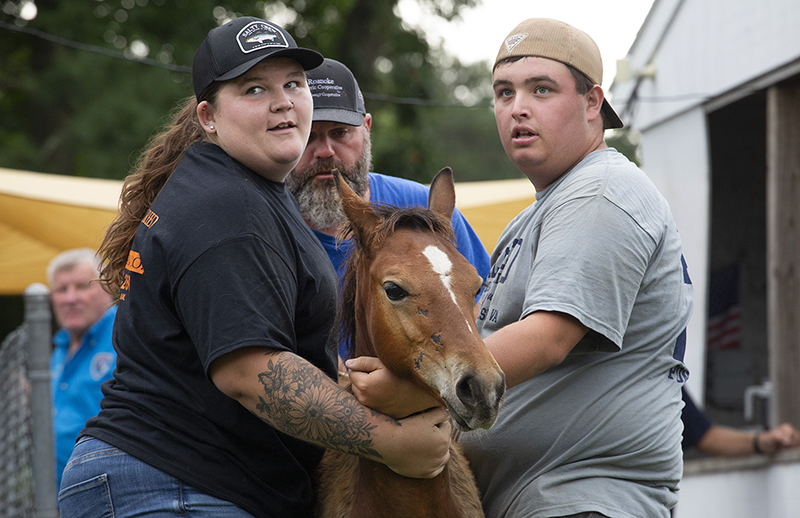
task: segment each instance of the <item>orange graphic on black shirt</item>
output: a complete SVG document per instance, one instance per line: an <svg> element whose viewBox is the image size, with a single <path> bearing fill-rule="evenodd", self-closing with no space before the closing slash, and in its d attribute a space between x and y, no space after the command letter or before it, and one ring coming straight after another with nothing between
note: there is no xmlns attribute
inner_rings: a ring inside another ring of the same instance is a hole
<svg viewBox="0 0 800 518"><path fill-rule="evenodd" d="M121 292L122 291L128 291L130 288L130 275L126 273L125 275L124 273L124 280L120 287Z"/></svg>
<svg viewBox="0 0 800 518"><path fill-rule="evenodd" d="M126 273L124 276L124 280L120 287L119 300L124 302L126 299L127 292L130 288L130 275Z"/></svg>
<svg viewBox="0 0 800 518"><path fill-rule="evenodd" d="M144 271L140 255L138 252L131 250L128 257L126 268L127 269L134 273L144 274Z"/></svg>
<svg viewBox="0 0 800 518"><path fill-rule="evenodd" d="M148 209L146 214L142 221L149 229L156 223L159 218L158 215L151 210Z"/></svg>

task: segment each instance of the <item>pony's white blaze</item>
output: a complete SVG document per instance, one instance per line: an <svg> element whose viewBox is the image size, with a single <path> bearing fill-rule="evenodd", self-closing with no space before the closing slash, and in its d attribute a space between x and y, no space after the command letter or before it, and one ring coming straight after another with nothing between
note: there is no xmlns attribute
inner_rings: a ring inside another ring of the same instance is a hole
<svg viewBox="0 0 800 518"><path fill-rule="evenodd" d="M428 245L422 252L429 261L434 272L439 275L440 279L456 305L458 305L455 295L451 287L451 282L452 262L446 253L439 248L433 245ZM465 319L468 328L470 323Z"/></svg>
<svg viewBox="0 0 800 518"><path fill-rule="evenodd" d="M423 250L423 253L429 261L434 272L439 275L440 279L444 285L454 302L456 302L455 294L453 292L451 288L451 280L450 276L452 269L452 263L446 253L437 247L430 245Z"/></svg>

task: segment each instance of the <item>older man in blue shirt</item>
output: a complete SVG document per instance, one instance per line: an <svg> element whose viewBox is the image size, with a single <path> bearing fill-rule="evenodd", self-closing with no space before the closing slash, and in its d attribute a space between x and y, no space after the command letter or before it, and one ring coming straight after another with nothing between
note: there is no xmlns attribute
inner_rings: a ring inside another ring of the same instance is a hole
<svg viewBox="0 0 800 518"><path fill-rule="evenodd" d="M116 312L111 295L103 290L98 281L100 261L95 252L89 248L66 250L54 258L48 266L47 274L51 290L51 300L56 320L61 327L56 333L53 339L55 347L51 357L51 373L57 481L60 486L61 475L73 449L77 437L87 420L98 413L103 395L100 388L101 384L111 378L116 361L116 355L111 342L112 330Z"/></svg>

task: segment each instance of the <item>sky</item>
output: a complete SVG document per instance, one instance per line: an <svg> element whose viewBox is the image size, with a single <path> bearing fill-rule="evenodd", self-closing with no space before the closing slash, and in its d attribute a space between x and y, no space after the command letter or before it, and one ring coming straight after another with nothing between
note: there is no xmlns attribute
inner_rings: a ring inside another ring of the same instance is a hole
<svg viewBox="0 0 800 518"><path fill-rule="evenodd" d="M534 0L482 0L482 6L463 12L461 20L449 23L423 12L415 0L401 0L399 7L402 18L411 25L422 28L431 44L437 45L442 42L445 49L466 64L488 59L493 63L502 42L519 22L530 17L545 17L558 19L584 31L594 39L600 49L604 67L602 87L607 93L616 73L616 60L625 57L654 0L556 0L548 2L538 2Z"/></svg>

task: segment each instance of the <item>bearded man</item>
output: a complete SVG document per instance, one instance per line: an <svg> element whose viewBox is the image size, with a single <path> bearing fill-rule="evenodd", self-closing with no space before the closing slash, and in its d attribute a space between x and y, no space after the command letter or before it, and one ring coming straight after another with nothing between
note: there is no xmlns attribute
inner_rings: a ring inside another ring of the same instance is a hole
<svg viewBox="0 0 800 518"><path fill-rule="evenodd" d="M405 179L370 172L371 148L370 131L373 117L366 112L363 96L352 73L343 63L326 58L322 65L307 72L308 84L314 101L313 123L307 146L297 166L286 179L286 185L296 198L304 219L323 245L341 278L342 266L349 254L349 240L338 244L335 237L346 221L334 183L332 170L337 169L345 181L365 200L400 207L427 206L429 188L425 185ZM486 249L462 214L456 209L453 214L452 221L458 249L485 280L489 271L489 259ZM340 356L346 357L345 345L340 347Z"/></svg>

